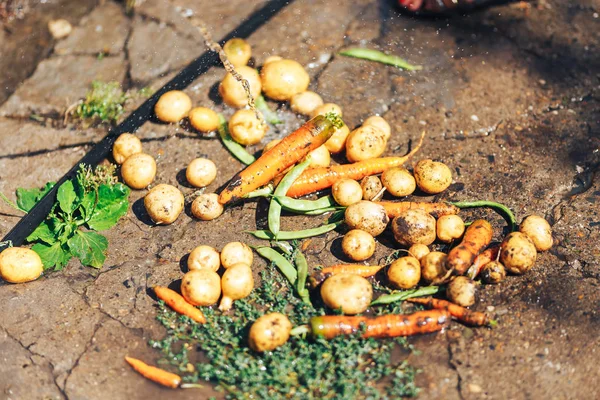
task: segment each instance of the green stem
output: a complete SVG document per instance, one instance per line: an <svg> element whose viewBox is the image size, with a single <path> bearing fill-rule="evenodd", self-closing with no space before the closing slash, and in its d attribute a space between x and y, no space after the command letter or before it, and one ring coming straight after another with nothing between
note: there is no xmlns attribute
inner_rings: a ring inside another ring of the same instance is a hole
<svg viewBox="0 0 600 400"><path fill-rule="evenodd" d="M334 201L333 197L328 195L329 196L324 196L316 200L305 200L297 199L286 196L278 196L274 197L282 206L286 210L294 212L302 212L313 211L325 208L336 206L338 204Z"/></svg>
<svg viewBox="0 0 600 400"><path fill-rule="evenodd" d="M7 205L16 210L24 213L27 214L27 212L19 207L1 192L0 193L0 199L2 199Z"/></svg>
<svg viewBox="0 0 600 400"><path fill-rule="evenodd" d="M273 186L270 182L269 184L263 187L250 192L243 196L245 198L267 197L268 197L272 194L273 190Z"/></svg>
<svg viewBox="0 0 600 400"><path fill-rule="evenodd" d="M394 55L389 55L377 50L361 48L350 48L339 53L340 55L373 61L393 66L411 71L417 70L421 70L422 66L409 64L406 60Z"/></svg>
<svg viewBox="0 0 600 400"><path fill-rule="evenodd" d="M248 153L243 146L233 140L229 134L227 125L227 121L225 119L222 114L219 114L219 127L218 129L220 137L224 145L231 153L235 157L244 164L249 165L253 163L256 160L255 157Z"/></svg>
<svg viewBox="0 0 600 400"><path fill-rule="evenodd" d="M399 301L403 301L410 298L417 297L430 296L439 292L441 287L437 286L427 286L425 287L417 288L415 289L397 292L383 295L379 297L371 303L371 306L376 305L388 304L393 303Z"/></svg>
<svg viewBox="0 0 600 400"><path fill-rule="evenodd" d="M300 239L317 236L324 234L333 230L344 221L343 220L332 223L327 224L314 228L304 230L296 231L279 231L277 235L277 240L287 240ZM244 231L247 233L251 234L257 238L267 240L272 240L276 239L275 235L271 231L267 230L257 230L255 231Z"/></svg>
<svg viewBox="0 0 600 400"><path fill-rule="evenodd" d="M476 208L485 207L490 208L497 212L505 219L509 226L510 231L516 231L518 227L515 216L511 210L506 206L500 203L491 201L483 200L478 201L448 202L450 204L462 209L465 208Z"/></svg>
<svg viewBox="0 0 600 400"><path fill-rule="evenodd" d="M274 125L283 123L278 116L276 112L271 110L268 105L263 96L259 95L255 100L255 107L262 113L264 117L267 122Z"/></svg>

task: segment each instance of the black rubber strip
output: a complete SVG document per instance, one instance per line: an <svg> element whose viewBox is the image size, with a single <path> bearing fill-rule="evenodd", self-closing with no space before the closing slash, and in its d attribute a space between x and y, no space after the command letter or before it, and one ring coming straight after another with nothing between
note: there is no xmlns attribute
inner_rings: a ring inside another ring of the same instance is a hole
<svg viewBox="0 0 600 400"><path fill-rule="evenodd" d="M220 63L218 56L215 52L209 50L193 61L138 108L130 114L128 118L113 129L64 175L47 195L39 201L29 213L23 217L11 231L3 238L2 242L11 241L14 246L20 246L25 240L41 223L46 218L54 203L57 190L62 183L76 176L80 164L97 165L109 155L114 142L119 135L126 132L134 132L153 116L154 105L162 94L171 90L181 90L187 87L190 83L213 67ZM220 40L221 45L230 39L236 37L247 38L268 21L282 9L295 0L271 0L264 6L252 14L237 27Z"/></svg>

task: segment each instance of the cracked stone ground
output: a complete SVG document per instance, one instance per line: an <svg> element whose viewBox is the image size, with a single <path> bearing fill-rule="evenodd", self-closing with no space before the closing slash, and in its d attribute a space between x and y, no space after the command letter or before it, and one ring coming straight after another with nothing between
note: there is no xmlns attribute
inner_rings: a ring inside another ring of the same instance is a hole
<svg viewBox="0 0 600 400"><path fill-rule="evenodd" d="M510 277L500 285L483 287L476 309L490 311L501 322L496 330L470 329L456 324L445 333L410 340L419 352L408 360L423 371L417 377L422 399L599 399L600 314L600 181L593 176L600 164L600 2L596 0L540 0L529 7L505 6L451 19L417 19L398 14L387 1L366 0L342 2L297 0L249 38L257 64L275 53L305 64L312 78L311 89L343 107L345 122L354 127L374 112L383 115L393 127L389 154L403 154L420 131L427 130L427 141L418 157L439 159L455 169L455 182L442 199L493 199L508 205L521 217L534 212L552 221L556 245L552 251L540 254L534 269L523 277ZM186 214L170 227L150 227L139 205L145 191L133 191L129 215L106 234L110 243L107 261L99 272L72 261L65 270L24 285L0 284L0 399L203 398L222 395L207 387L198 391L167 391L137 376L122 360L125 353L153 361L159 356L146 343L164 333L154 319L156 311L146 289L181 278L180 259L199 243L217 247L239 238L238 230L254 228L264 210L253 203L230 209L214 222L198 222ZM84 96L93 79L116 80L126 88L159 87L205 49L195 27L200 19L207 22L215 38L222 37L264 1L197 2L190 0L144 0L134 16L127 16L120 2L59 0L36 6L21 20L0 23L0 84L0 191L12 197L16 187L37 187L60 177L108 131L106 127L83 129L62 119L67 106ZM216 140L204 140L180 127L147 122L139 131L146 152L158 158L157 182L175 184L187 195L193 192L181 178L181 170L195 157L209 154L219 167L218 179L207 190L215 190L241 167ZM390 51L425 67L412 74L374 63L335 56L339 49L357 45ZM215 67L185 90L195 102L231 114L214 96L214 88L225 72ZM335 262L330 250L338 233L331 233L312 241L307 253L310 264ZM70 36L55 42L45 29L48 19L66 17L75 27ZM18 222L20 215L0 203L0 237ZM285 121L265 141L292 131L301 120L284 110ZM285 219L283 229L300 229L315 222L291 216ZM372 262L390 253L390 242L383 240ZM491 215L498 233L503 222Z"/></svg>

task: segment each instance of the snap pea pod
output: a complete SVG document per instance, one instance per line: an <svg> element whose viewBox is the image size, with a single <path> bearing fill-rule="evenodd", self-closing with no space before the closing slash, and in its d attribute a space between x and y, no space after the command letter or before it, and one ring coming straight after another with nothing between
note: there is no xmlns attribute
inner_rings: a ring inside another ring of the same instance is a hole
<svg viewBox="0 0 600 400"><path fill-rule="evenodd" d="M264 117L267 122L274 125L283 123L278 116L276 112L270 109L263 96L259 95L255 100L255 105L258 110L262 113Z"/></svg>
<svg viewBox="0 0 600 400"><path fill-rule="evenodd" d="M242 197L246 198L267 197L271 195L273 191L273 186L270 182L269 184L263 187L250 192Z"/></svg>
<svg viewBox="0 0 600 400"><path fill-rule="evenodd" d="M233 140L229 134L226 120L222 114L218 114L219 120L219 135L224 145L238 160L247 165L251 164L256 160L255 157L248 153L243 146Z"/></svg>
<svg viewBox="0 0 600 400"><path fill-rule="evenodd" d="M377 50L361 48L350 48L339 53L340 55L362 59L373 61L389 65L392 65L396 67L411 71L417 70L421 70L423 66L409 64L406 60L394 55L389 55Z"/></svg>
<svg viewBox="0 0 600 400"><path fill-rule="evenodd" d="M430 296L440 291L440 286L428 286L404 291L401 291L383 295L379 297L371 303L371 306L375 305L388 304L393 303L399 301L403 301L415 297Z"/></svg>
<svg viewBox="0 0 600 400"><path fill-rule="evenodd" d="M298 276L296 289L299 296L303 302L309 305L312 305L308 289L306 287L306 280L308 276L308 265L306 259L301 251L297 251L294 260L297 270Z"/></svg>
<svg viewBox="0 0 600 400"><path fill-rule="evenodd" d="M339 225L344 221L342 220L336 222L330 223L314 228L304 230L294 231L280 231L277 235L277 240L286 240L301 239L316 236L318 236L331 231L335 229ZM255 231L244 231L250 234L260 239L271 240L275 239L275 235L271 231L267 230L257 230Z"/></svg>
<svg viewBox="0 0 600 400"><path fill-rule="evenodd" d="M448 203L457 207L461 209L466 208L472 208L485 207L490 208L494 210L500 214L505 220L508 223L510 231L516 231L518 227L515 216L511 210L506 206L500 203L484 200L477 201L449 202Z"/></svg>
<svg viewBox="0 0 600 400"><path fill-rule="evenodd" d="M312 211L329 207L336 206L337 204L334 200L332 196L324 196L316 200L302 200L293 198L286 196L278 196L274 195L274 199L286 210L291 211L298 211L302 212L307 211Z"/></svg>
<svg viewBox="0 0 600 400"><path fill-rule="evenodd" d="M271 243L271 244L277 247L287 255L290 256L292 255L294 251L294 247L289 243L285 241L275 241Z"/></svg>
<svg viewBox="0 0 600 400"><path fill-rule="evenodd" d="M292 264L282 255L274 249L270 247L263 246L259 246L254 248L256 252L260 255L273 263L280 271L286 278L292 286L295 285L298 278L298 274L296 270Z"/></svg>
<svg viewBox="0 0 600 400"><path fill-rule="evenodd" d="M321 215L328 212L336 211L341 210L345 210L345 207L328 207L326 208L325 208L309 211L299 213L299 214L312 216L313 215Z"/></svg>

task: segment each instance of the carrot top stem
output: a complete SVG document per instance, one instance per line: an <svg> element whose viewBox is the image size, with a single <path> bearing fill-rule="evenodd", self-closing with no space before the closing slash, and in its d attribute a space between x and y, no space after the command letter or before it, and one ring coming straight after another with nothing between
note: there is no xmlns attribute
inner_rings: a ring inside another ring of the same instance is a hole
<svg viewBox="0 0 600 400"><path fill-rule="evenodd" d="M506 206L500 203L486 200L480 200L478 201L449 202L448 203L462 209L465 208L474 208L485 207L493 209L497 212L505 219L509 226L510 231L516 231L518 227L515 216L511 210Z"/></svg>
<svg viewBox="0 0 600 400"><path fill-rule="evenodd" d="M438 286L428 286L404 291L401 291L383 295L379 297L371 303L371 306L376 305L380 305L393 303L399 301L403 301L415 297L430 296L439 292L441 288Z"/></svg>

